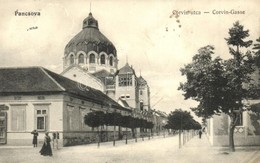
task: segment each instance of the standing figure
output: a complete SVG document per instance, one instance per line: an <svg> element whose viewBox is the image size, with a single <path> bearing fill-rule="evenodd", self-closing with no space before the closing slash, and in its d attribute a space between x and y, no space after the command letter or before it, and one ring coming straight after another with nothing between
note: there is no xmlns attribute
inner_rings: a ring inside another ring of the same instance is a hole
<svg viewBox="0 0 260 163"><path fill-rule="evenodd" d="M33 134L33 142L32 140L33 147L37 147L37 140L38 134L37 130L34 130L30 133Z"/></svg>
<svg viewBox="0 0 260 163"><path fill-rule="evenodd" d="M48 136L48 132L45 133L44 142L42 148L40 151L41 155L46 156L52 156L52 152L51 145L50 146L51 139L49 135Z"/></svg>
<svg viewBox="0 0 260 163"><path fill-rule="evenodd" d="M201 139L202 132L203 131L199 130L199 138Z"/></svg>

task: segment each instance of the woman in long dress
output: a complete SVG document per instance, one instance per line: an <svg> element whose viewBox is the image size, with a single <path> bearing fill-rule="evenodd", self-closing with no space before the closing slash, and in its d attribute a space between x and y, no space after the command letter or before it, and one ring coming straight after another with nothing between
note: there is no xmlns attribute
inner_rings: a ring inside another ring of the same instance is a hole
<svg viewBox="0 0 260 163"><path fill-rule="evenodd" d="M46 156L52 156L52 152L51 145L50 146L51 139L49 135L48 137L48 132L45 133L44 142L42 148L40 151L41 155Z"/></svg>

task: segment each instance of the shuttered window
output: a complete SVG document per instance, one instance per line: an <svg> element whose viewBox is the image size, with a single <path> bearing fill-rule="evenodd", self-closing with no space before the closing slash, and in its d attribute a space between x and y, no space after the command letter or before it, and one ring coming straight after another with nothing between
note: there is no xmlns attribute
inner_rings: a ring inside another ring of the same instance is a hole
<svg viewBox="0 0 260 163"><path fill-rule="evenodd" d="M14 131L25 131L26 129L26 105L11 105L11 130Z"/></svg>

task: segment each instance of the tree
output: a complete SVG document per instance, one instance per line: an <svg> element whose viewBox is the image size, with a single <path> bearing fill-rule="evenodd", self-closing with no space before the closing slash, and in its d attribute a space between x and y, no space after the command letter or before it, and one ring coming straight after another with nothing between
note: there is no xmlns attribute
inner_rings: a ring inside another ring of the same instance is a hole
<svg viewBox="0 0 260 163"><path fill-rule="evenodd" d="M258 43L254 44L254 46L253 48L255 55L256 66L259 68L260 68L260 36L257 40L256 38L256 42Z"/></svg>
<svg viewBox="0 0 260 163"><path fill-rule="evenodd" d="M250 96L251 75L254 71L253 62L253 58L249 50L245 53L240 51L240 48L247 48L252 44L252 40L246 41L243 40L249 36L249 30L244 30L244 27L239 22L235 22L232 28L229 29L229 37L225 39L228 45L236 47L236 50L229 46L229 50L233 58L224 61L219 57L212 59L213 50L214 50L213 46L207 46L199 49L199 53L194 56L191 63L181 69L182 75L186 75L187 79L186 83L181 83L179 89L183 90L185 99L191 98L199 102L198 106L192 109L196 115L207 118L215 114L222 113L229 115L231 121L230 125L229 140L230 151L235 151L233 134L238 116L246 106L242 101Z"/></svg>
<svg viewBox="0 0 260 163"><path fill-rule="evenodd" d="M85 114L84 120L85 124L91 127L98 127L105 124L105 116L104 112L100 111L93 111L95 112L91 112L86 115Z"/></svg>
<svg viewBox="0 0 260 163"><path fill-rule="evenodd" d="M181 109L176 109L176 110L171 112L168 117L168 123L166 124L167 128L170 128L175 130L179 130L179 147L181 147L181 132L184 130L195 129L199 129L201 128L199 123L194 120L190 113L191 112L184 111Z"/></svg>
<svg viewBox="0 0 260 163"><path fill-rule="evenodd" d="M168 117L168 122L166 126L169 128L177 130L182 130L197 129L198 127L198 123L200 127L200 124L196 121L195 121L189 111L184 111L181 109L176 109L176 110L171 112Z"/></svg>
<svg viewBox="0 0 260 163"><path fill-rule="evenodd" d="M93 127L97 127L98 129L98 147L100 143L100 137L99 126L101 126L105 124L106 123L105 120L105 113L101 111L93 111L95 112L91 112L86 115L85 115L84 119L84 123L93 128Z"/></svg>

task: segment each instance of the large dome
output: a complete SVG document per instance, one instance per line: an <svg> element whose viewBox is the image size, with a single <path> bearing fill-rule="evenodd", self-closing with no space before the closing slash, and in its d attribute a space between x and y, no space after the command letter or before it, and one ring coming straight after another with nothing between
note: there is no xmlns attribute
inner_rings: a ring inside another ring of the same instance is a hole
<svg viewBox="0 0 260 163"><path fill-rule="evenodd" d="M84 19L83 24L83 28L77 35L72 38L66 46L65 49L65 55L67 55L72 52L76 53L80 51L84 51L86 54L91 51L95 51L97 53L104 52L109 55L109 54L113 54L114 57L116 57L116 51L115 47L110 40L103 35L99 30L98 26L98 22L92 15L90 12L88 17Z"/></svg>

